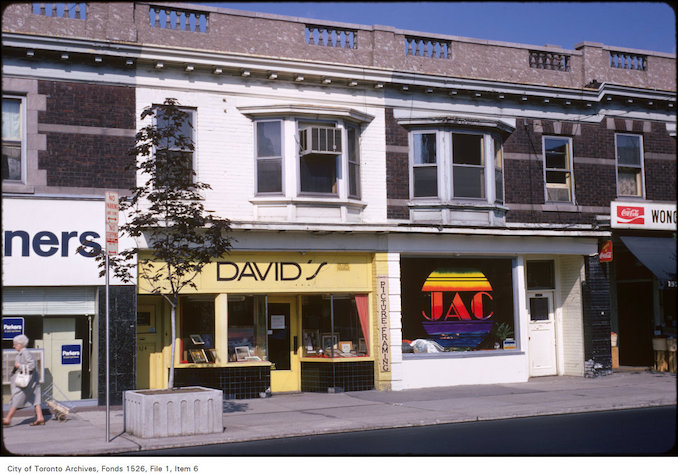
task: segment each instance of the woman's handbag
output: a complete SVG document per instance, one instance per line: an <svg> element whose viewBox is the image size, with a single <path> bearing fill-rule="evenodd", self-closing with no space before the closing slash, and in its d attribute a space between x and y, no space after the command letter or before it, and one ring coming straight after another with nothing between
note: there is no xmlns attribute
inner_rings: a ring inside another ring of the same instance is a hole
<svg viewBox="0 0 678 475"><path fill-rule="evenodd" d="M20 366L15 377L15 385L20 388L25 388L30 384L31 375L26 365L20 365Z"/></svg>

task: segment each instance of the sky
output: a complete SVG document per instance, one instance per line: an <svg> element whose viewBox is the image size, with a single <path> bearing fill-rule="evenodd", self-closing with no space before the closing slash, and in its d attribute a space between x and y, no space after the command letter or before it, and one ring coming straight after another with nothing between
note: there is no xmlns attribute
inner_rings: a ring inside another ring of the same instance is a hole
<svg viewBox="0 0 678 475"><path fill-rule="evenodd" d="M668 3L654 2L613 2L607 3L577 2L331 2L267 2L221 3L195 2L200 4L253 12L270 13L320 20L327 20L368 25L384 25L406 30L526 44L539 46L547 44L573 49L576 44L585 41L601 43L612 46L676 53L676 21L675 12Z"/></svg>

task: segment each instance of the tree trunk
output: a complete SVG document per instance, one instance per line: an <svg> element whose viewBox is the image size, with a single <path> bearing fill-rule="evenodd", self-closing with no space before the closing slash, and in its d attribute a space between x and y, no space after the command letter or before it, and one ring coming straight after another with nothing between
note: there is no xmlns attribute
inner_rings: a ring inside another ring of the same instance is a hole
<svg viewBox="0 0 678 475"><path fill-rule="evenodd" d="M176 313L176 297L174 302L171 306L171 356L169 374L168 389L173 389L174 385L174 372L175 360L176 338L176 325L175 321Z"/></svg>

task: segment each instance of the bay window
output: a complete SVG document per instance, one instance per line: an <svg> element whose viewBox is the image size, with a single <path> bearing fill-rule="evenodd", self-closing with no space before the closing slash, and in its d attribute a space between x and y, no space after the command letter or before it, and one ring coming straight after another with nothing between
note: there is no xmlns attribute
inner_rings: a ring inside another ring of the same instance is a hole
<svg viewBox="0 0 678 475"><path fill-rule="evenodd" d="M410 195L413 200L425 199L428 204L432 198L445 202L461 201L466 203L495 202L503 203L503 162L500 136L495 134L466 130L446 130L442 128L437 130L411 130L410 135Z"/></svg>
<svg viewBox="0 0 678 475"><path fill-rule="evenodd" d="M256 187L258 193L280 193L283 191L282 184L282 158L283 154L282 135L282 120L273 120L271 121L260 121L256 123L256 140L255 144L256 166Z"/></svg>
<svg viewBox="0 0 678 475"><path fill-rule="evenodd" d="M430 132L422 133L416 132L412 134L412 148L413 160L412 167L413 197L438 197L438 174L436 132Z"/></svg>
<svg viewBox="0 0 678 475"><path fill-rule="evenodd" d="M452 133L453 191L454 198L485 198L485 193L484 155L483 150L483 135L473 134Z"/></svg>

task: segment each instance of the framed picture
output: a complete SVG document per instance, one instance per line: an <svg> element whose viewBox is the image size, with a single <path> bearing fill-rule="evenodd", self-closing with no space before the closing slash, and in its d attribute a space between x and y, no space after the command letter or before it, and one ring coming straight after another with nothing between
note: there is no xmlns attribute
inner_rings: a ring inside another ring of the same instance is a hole
<svg viewBox="0 0 678 475"><path fill-rule="evenodd" d="M339 350L343 353L349 353L353 350L353 345L351 341L340 341L339 344Z"/></svg>
<svg viewBox="0 0 678 475"><path fill-rule="evenodd" d="M211 362L216 363L218 360L217 353L216 349L208 349L204 351L206 352L209 362Z"/></svg>
<svg viewBox="0 0 678 475"><path fill-rule="evenodd" d="M247 358L251 356L250 354L249 347L245 346L240 346L235 348L236 361L247 361Z"/></svg>
<svg viewBox="0 0 678 475"><path fill-rule="evenodd" d="M249 356L245 358L245 361L261 361L261 358L257 356Z"/></svg>
<svg viewBox="0 0 678 475"><path fill-rule="evenodd" d="M322 334L322 349L328 354L332 349L337 350L338 348L338 334L333 334L328 333L326 334Z"/></svg>
<svg viewBox="0 0 678 475"><path fill-rule="evenodd" d="M207 363L208 361L207 357L203 349L190 349L189 352L194 363Z"/></svg>
<svg viewBox="0 0 678 475"><path fill-rule="evenodd" d="M202 335L195 334L191 334L190 337L193 344L198 345L204 345L205 343L201 336Z"/></svg>
<svg viewBox="0 0 678 475"><path fill-rule="evenodd" d="M364 338L360 338L359 340L358 347L358 354L367 354L367 348L366 343Z"/></svg>

